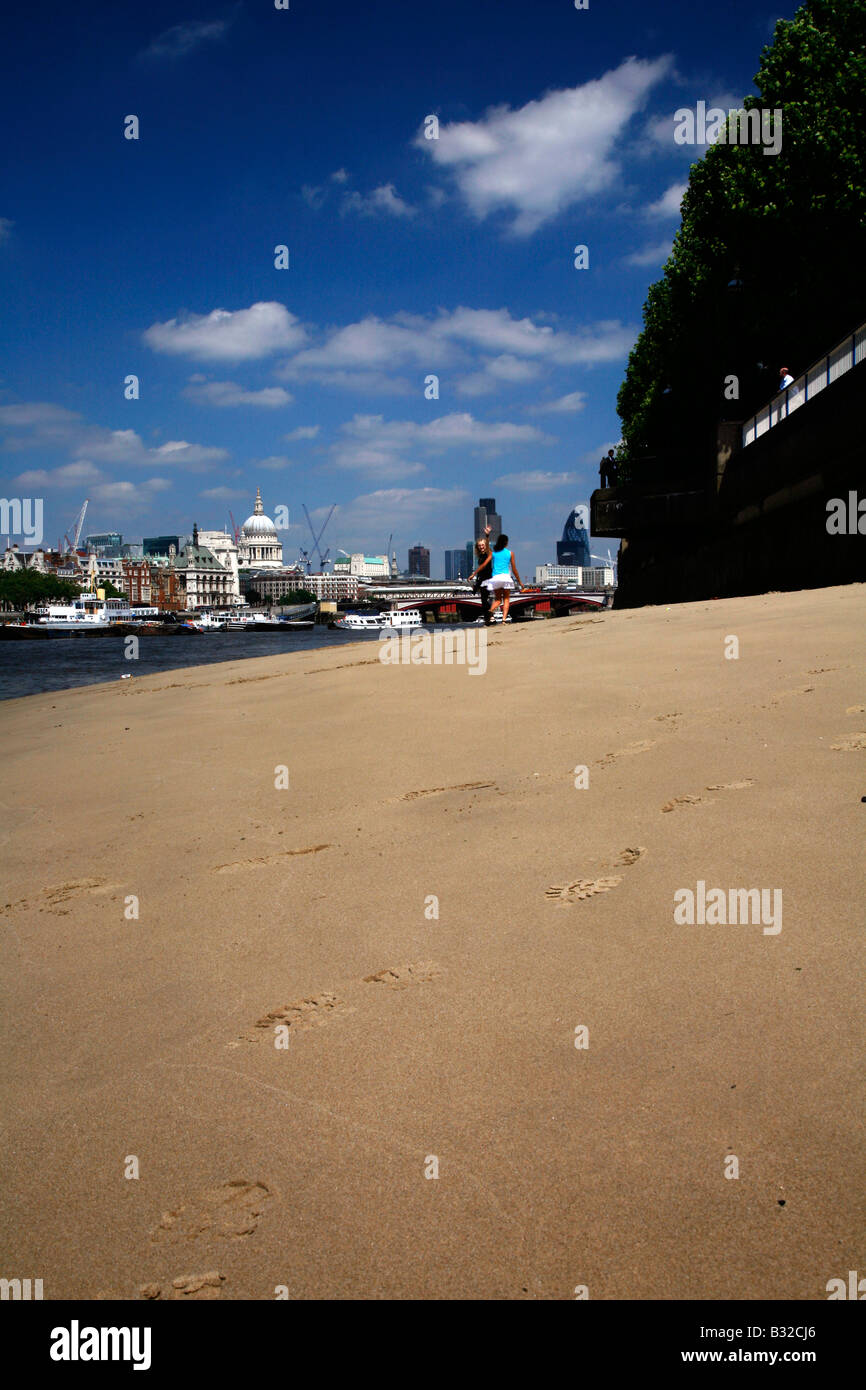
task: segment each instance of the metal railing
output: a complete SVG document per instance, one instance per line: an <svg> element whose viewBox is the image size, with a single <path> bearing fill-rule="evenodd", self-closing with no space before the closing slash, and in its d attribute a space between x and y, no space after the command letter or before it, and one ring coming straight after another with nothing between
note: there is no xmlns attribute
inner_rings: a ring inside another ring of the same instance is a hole
<svg viewBox="0 0 866 1390"><path fill-rule="evenodd" d="M866 322L813 364L784 390L776 394L768 404L742 425L742 448L746 447L770 429L817 395L823 389L866 358Z"/></svg>

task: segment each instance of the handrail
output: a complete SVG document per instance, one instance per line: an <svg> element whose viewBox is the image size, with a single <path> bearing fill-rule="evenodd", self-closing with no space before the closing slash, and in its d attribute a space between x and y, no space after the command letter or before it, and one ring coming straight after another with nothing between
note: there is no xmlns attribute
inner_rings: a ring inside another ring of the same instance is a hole
<svg viewBox="0 0 866 1390"><path fill-rule="evenodd" d="M866 322L836 344L833 349L815 362L783 391L777 393L768 404L742 425L741 447L745 448L849 370L866 358Z"/></svg>

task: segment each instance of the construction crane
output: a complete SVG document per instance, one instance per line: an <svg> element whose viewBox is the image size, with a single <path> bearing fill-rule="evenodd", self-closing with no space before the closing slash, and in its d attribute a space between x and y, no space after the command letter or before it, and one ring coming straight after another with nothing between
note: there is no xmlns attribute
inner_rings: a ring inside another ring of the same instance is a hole
<svg viewBox="0 0 866 1390"><path fill-rule="evenodd" d="M320 542L326 528L336 508L336 504L333 504L324 523L316 535L306 504L302 504L305 515L313 540L313 545L318 555L320 567L322 570L330 552L326 551L323 557L320 547Z"/></svg>
<svg viewBox="0 0 866 1390"><path fill-rule="evenodd" d="M612 558L610 548L608 547L606 557L594 552L590 552L591 559L602 562L608 568L612 569L615 577L617 573L617 560Z"/></svg>
<svg viewBox="0 0 866 1390"><path fill-rule="evenodd" d="M64 535L65 545L64 554L76 553L78 547L89 499L85 499L72 528L74 537L71 540L68 531Z"/></svg>
<svg viewBox="0 0 866 1390"><path fill-rule="evenodd" d="M229 517L230 517L235 544L239 545L239 538L240 534L239 529L229 508Z"/></svg>
<svg viewBox="0 0 866 1390"><path fill-rule="evenodd" d="M299 548L299 559L298 563L305 569L308 575L311 571L311 566L308 551L302 548Z"/></svg>

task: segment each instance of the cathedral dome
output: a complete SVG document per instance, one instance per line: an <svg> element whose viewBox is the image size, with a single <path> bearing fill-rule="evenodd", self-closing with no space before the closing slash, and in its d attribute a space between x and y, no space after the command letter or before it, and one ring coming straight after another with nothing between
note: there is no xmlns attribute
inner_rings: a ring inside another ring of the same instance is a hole
<svg viewBox="0 0 866 1390"><path fill-rule="evenodd" d="M280 569L283 563L282 546L274 522L264 514L260 490L257 488L254 512L244 523L238 538L238 563L240 569Z"/></svg>
<svg viewBox="0 0 866 1390"><path fill-rule="evenodd" d="M254 513L243 523L242 531L245 537L266 537L276 542L277 538L276 528L272 520L264 514L260 491L257 487Z"/></svg>

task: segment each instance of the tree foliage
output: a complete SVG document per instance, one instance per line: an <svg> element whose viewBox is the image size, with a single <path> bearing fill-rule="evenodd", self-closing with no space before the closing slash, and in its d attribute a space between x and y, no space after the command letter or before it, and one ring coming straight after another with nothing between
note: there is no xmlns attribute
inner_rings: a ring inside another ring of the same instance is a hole
<svg viewBox="0 0 866 1390"><path fill-rule="evenodd" d="M48 601L64 601L78 597L81 591L78 585L70 581L58 579L55 575L28 569L17 569L0 572L0 603L17 610L21 610Z"/></svg>
<svg viewBox="0 0 866 1390"><path fill-rule="evenodd" d="M746 418L775 391L779 367L786 364L795 376L862 320L866 306L866 146L863 107L866 90L866 3L862 0L808 0L791 21L780 20L754 80L759 94L744 100L744 108L782 109L782 145L779 154L765 154L761 144L714 144L692 168L682 207L682 221L661 280L651 286L644 310L644 327L632 351L618 399L625 457L676 447L698 451L707 445L720 415ZM725 411L724 381L732 373L739 378L739 400Z"/></svg>

